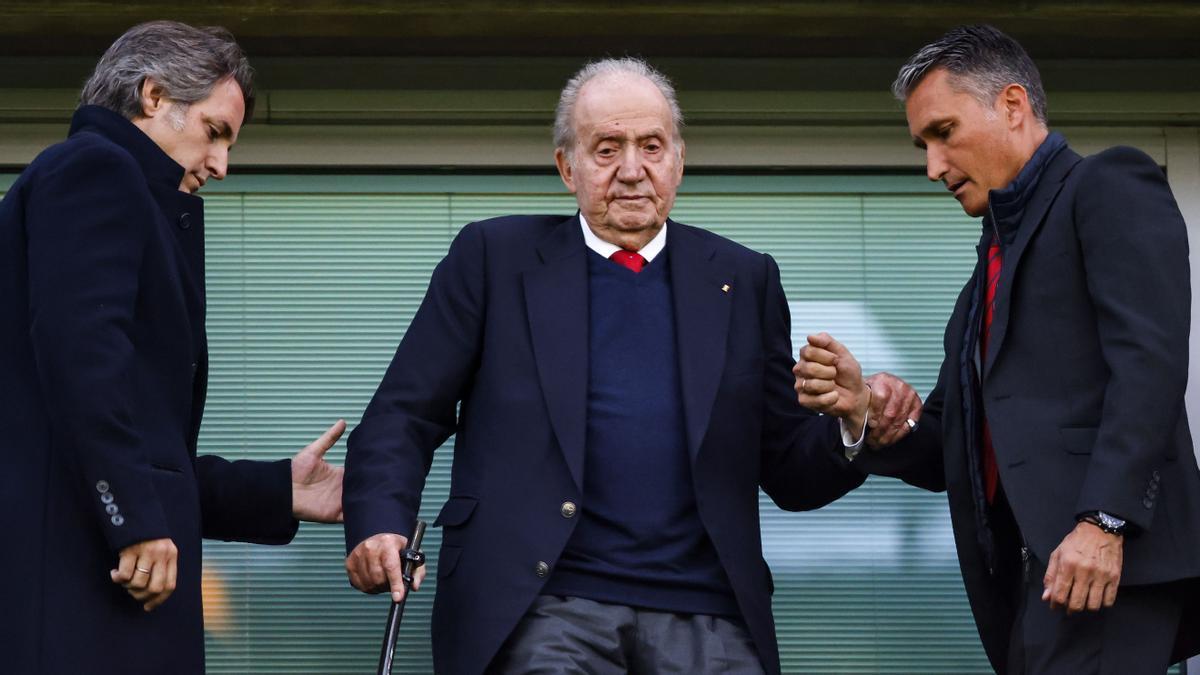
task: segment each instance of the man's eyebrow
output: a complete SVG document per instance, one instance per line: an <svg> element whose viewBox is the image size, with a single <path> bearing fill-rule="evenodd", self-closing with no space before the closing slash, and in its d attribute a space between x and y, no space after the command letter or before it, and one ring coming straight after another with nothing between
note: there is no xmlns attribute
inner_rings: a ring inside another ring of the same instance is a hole
<svg viewBox="0 0 1200 675"><path fill-rule="evenodd" d="M232 128L230 124L223 119L206 117L205 121L217 127L218 136L232 139Z"/></svg>
<svg viewBox="0 0 1200 675"><path fill-rule="evenodd" d="M598 131L593 134L593 142L601 142L607 140L620 140L624 138L625 134L618 131L608 130L603 131Z"/></svg>
<svg viewBox="0 0 1200 675"><path fill-rule="evenodd" d="M620 141L626 139L626 134L620 131L612 130L605 130L594 133L592 138L593 142L597 143L609 140ZM665 138L667 135L666 130L658 127L647 132L639 134L635 139L640 142L648 139L661 138Z"/></svg>
<svg viewBox="0 0 1200 675"><path fill-rule="evenodd" d="M919 149L925 149L927 144L922 140L925 135L936 134L938 129L952 120L947 117L933 119L921 129L918 134L913 136L913 145Z"/></svg>

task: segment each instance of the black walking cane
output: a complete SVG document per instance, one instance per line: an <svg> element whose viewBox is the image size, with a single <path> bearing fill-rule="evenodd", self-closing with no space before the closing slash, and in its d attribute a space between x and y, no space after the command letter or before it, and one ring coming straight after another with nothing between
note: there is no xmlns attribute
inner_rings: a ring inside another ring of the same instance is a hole
<svg viewBox="0 0 1200 675"><path fill-rule="evenodd" d="M405 603L412 589L413 575L416 569L425 564L425 556L420 550L421 543L426 527L426 522L417 519L414 533L407 547L402 553L402 577L406 592L402 601L392 603L389 613L383 646L378 667L378 675L391 675L394 651L403 614Z"/></svg>

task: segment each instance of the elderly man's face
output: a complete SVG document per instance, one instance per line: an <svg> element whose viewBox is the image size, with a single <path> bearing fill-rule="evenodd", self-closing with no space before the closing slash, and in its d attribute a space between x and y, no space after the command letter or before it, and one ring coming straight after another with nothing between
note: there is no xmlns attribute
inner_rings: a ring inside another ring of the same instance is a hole
<svg viewBox="0 0 1200 675"><path fill-rule="evenodd" d="M672 207L683 172L683 145L675 139L675 130L668 103L656 86L640 75L597 76L584 85L577 100L574 112L576 143L570 156L560 150L556 153L556 162L563 180L569 190L576 195L579 208L591 228L601 239L631 250L641 249L661 229Z"/></svg>
<svg viewBox="0 0 1200 675"><path fill-rule="evenodd" d="M152 93L144 89L143 96L144 116L133 121L157 143L162 150L186 170L180 186L181 191L195 193L210 178L223 179L227 173L229 152L236 140L245 115L245 104L241 89L231 77L218 82L208 97L184 108L174 101L160 97L155 99Z"/></svg>
<svg viewBox="0 0 1200 675"><path fill-rule="evenodd" d="M915 145L926 152L927 174L930 180L942 181L960 203L966 214L977 217L987 212L989 190L1004 188L1016 177L1027 158L1021 156L1017 149L1013 132L1000 96L994 106L986 106L970 93L954 90L949 81L949 73L944 69L936 69L923 78L907 99L906 109L910 132Z"/></svg>

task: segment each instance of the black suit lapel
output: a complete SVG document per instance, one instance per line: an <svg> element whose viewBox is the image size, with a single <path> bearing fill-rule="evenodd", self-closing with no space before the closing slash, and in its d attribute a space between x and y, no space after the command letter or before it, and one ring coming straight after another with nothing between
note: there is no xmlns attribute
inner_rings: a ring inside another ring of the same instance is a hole
<svg viewBox="0 0 1200 675"><path fill-rule="evenodd" d="M1020 266L1023 253L1040 228L1050 207L1062 189L1063 181L1081 157L1068 148L1064 148L1048 165L1023 214L1013 242L1004 253L1001 273L997 288L991 332L988 341L988 352L984 361L984 379L986 379L1003 344L1011 311L1011 301L1014 277Z"/></svg>
<svg viewBox="0 0 1200 675"><path fill-rule="evenodd" d="M565 221L553 230L537 248L543 264L523 274L527 315L536 365L551 423L569 469L578 487L582 491L585 444L588 373L588 299L586 250L577 216Z"/></svg>
<svg viewBox="0 0 1200 675"><path fill-rule="evenodd" d="M690 457L695 459L708 426L723 371L733 294L740 291L732 270L722 267L713 245L704 241L692 228L670 221L667 238L681 388Z"/></svg>

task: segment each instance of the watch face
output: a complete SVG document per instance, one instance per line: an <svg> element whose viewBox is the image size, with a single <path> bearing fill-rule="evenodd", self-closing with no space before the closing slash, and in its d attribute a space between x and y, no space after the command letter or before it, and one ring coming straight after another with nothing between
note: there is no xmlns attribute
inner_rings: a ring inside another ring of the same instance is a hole
<svg viewBox="0 0 1200 675"><path fill-rule="evenodd" d="M1122 529L1126 524L1124 520L1103 512L1098 512L1098 518L1103 525L1107 528L1114 529Z"/></svg>

